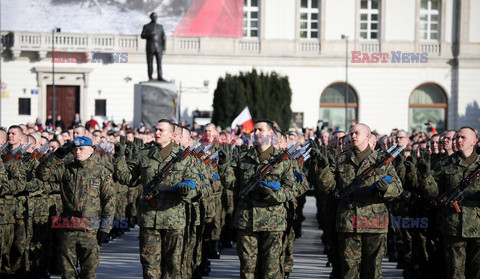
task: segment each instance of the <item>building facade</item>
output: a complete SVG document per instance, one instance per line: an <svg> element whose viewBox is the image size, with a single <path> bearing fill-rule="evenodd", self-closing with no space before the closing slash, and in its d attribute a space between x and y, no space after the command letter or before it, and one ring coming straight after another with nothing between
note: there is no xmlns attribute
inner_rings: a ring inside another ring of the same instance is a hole
<svg viewBox="0 0 480 279"><path fill-rule="evenodd" d="M288 76L293 94L291 109L303 117L303 127L314 127L319 119L345 129L345 82L348 71L348 118L366 123L381 133L388 133L393 127L407 130L424 129L424 122L433 121L439 130L458 128L467 125L480 129L480 15L480 0L244 0L243 38L196 37L167 36L167 48L163 60L164 78L176 83L181 99L181 119L191 120L193 111L211 111L216 81L227 73L233 74L253 69ZM3 39L1 68L2 90L0 126L7 126L19 123L33 122L37 116L44 122L51 108L52 70L54 65L56 96L56 113L62 113L64 120L78 111L85 122L92 114L100 121L110 120L131 122L133 118L133 84L147 80L147 68L145 58L145 41L135 35L54 33L55 50L68 55L54 58L59 63L52 63L52 32L34 32L1 30ZM203 87L205 79L209 81L208 91Z"/></svg>

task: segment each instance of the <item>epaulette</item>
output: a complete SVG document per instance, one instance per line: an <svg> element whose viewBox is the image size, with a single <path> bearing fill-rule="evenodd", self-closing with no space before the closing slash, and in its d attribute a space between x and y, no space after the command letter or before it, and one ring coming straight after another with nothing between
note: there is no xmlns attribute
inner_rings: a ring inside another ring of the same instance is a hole
<svg viewBox="0 0 480 279"><path fill-rule="evenodd" d="M453 157L455 153L454 153L451 155L441 159L439 162L440 165L443 166L448 166L452 164L453 162Z"/></svg>
<svg viewBox="0 0 480 279"><path fill-rule="evenodd" d="M155 145L151 146L147 148L144 148L146 149L144 150L149 149L149 151L147 157L151 158L153 155L155 151L155 146L153 146Z"/></svg>

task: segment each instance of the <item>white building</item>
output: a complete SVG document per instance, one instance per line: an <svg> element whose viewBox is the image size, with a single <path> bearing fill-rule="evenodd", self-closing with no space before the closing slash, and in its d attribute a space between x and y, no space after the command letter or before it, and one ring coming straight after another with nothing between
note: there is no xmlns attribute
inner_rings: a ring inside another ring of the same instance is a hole
<svg viewBox="0 0 480 279"><path fill-rule="evenodd" d="M389 132L393 127L404 129L423 128L423 122L434 121L439 129L455 129L466 124L480 130L480 27L480 0L245 0L244 13L244 38L194 37L180 37L168 36L166 53L163 58L164 77L182 85L182 119L191 119L193 110L211 111L216 81L227 73L233 74L254 69L266 72L274 71L289 78L293 94L291 108L294 113L303 113L303 127L314 127L319 119L334 123L343 129L345 113L344 93L346 73L345 62L346 40L342 40L342 35L348 36L348 57L349 111L350 117L367 124L383 133ZM55 33L55 51L89 53L96 51L118 54L127 53L128 63L55 63L55 86L62 95L55 111L65 117L77 111L84 122L94 113L99 120L133 121L133 84L146 80L145 43L138 35L67 33ZM2 46L1 77L4 87L1 102L1 126L30 122L39 116L44 123L51 101L48 95L52 83L51 42L52 32L38 32L1 30L3 39L10 31L15 41L11 47ZM387 63L381 59L376 63L354 63L358 55L372 57L371 53L388 53ZM211 81L207 93L202 90L204 80Z"/></svg>

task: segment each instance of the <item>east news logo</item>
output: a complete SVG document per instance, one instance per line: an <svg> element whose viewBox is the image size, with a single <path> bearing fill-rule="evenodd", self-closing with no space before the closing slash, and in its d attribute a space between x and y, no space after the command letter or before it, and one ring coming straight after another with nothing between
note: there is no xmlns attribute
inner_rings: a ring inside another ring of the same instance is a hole
<svg viewBox="0 0 480 279"><path fill-rule="evenodd" d="M83 52L66 52L54 51L52 55L52 63L88 63L89 57L89 53ZM128 53L106 53L99 51L91 51L91 63L128 63Z"/></svg>
<svg viewBox="0 0 480 279"><path fill-rule="evenodd" d="M389 53L383 52L379 52L367 53L359 51L351 51L352 56L351 63L389 63L387 62L394 63L428 63L428 52L416 53L407 53L399 51L391 51L391 58ZM390 57L390 61L386 60Z"/></svg>

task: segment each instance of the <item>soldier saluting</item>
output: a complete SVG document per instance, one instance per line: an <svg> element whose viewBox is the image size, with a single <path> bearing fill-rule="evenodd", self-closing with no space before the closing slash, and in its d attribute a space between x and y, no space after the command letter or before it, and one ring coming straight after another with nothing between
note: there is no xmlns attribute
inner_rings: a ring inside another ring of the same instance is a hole
<svg viewBox="0 0 480 279"><path fill-rule="evenodd" d="M67 147L58 148L56 152L38 167L37 172L38 178L44 181L61 183L60 187L63 209L61 216L60 251L63 278L96 278L95 271L99 264L99 243L103 242L110 230L115 213L115 190L110 173L106 168L98 164L92 157L94 151L92 139L81 136L74 139L72 145L74 149L74 159L61 163L69 151ZM92 224L92 220L99 219L101 216L102 224ZM77 269L77 259L81 269L79 275ZM60 225L56 223L51 226Z"/></svg>

